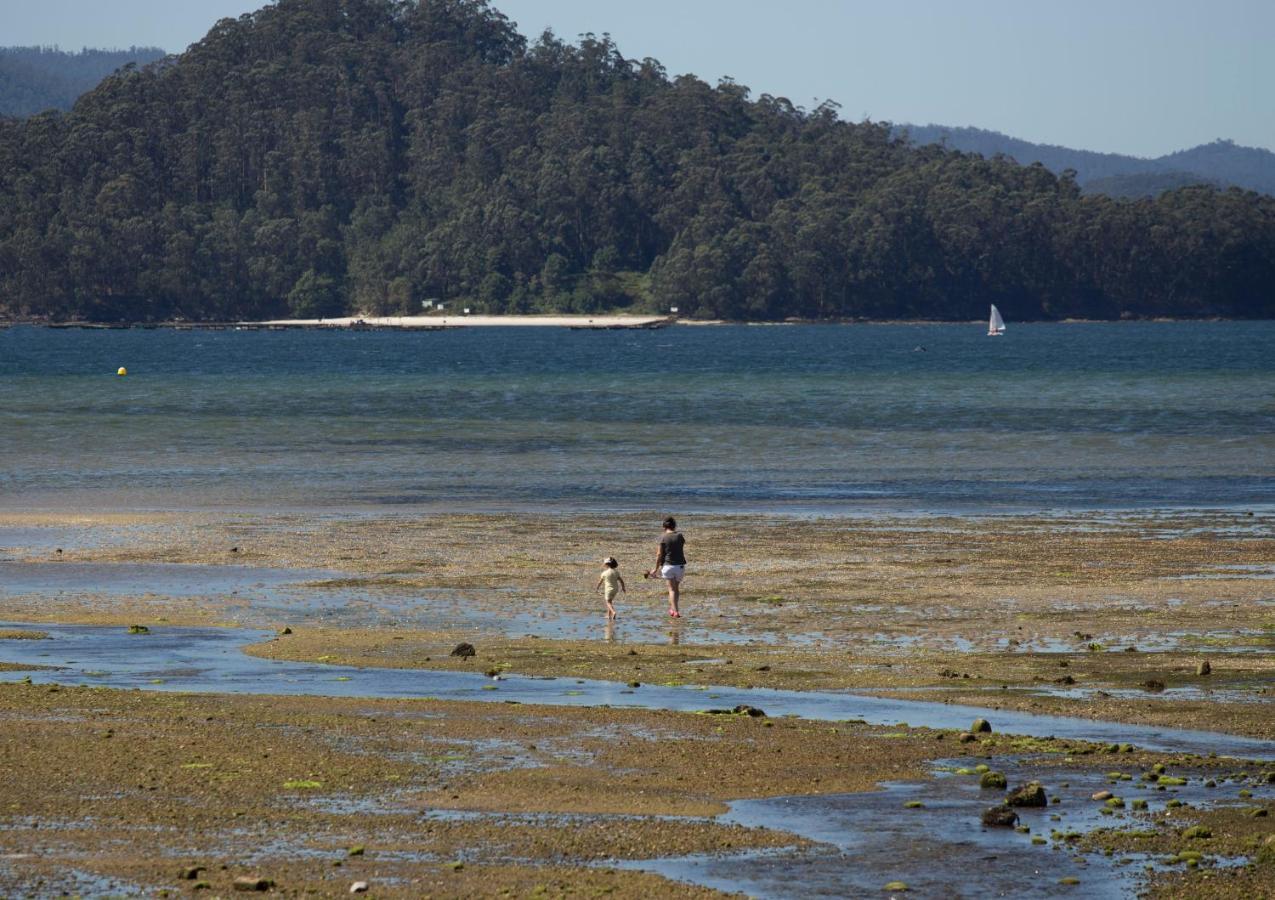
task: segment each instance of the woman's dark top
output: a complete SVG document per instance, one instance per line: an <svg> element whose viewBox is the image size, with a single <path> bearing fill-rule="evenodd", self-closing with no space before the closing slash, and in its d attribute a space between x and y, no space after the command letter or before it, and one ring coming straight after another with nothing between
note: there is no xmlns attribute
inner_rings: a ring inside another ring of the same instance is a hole
<svg viewBox="0 0 1275 900"><path fill-rule="evenodd" d="M670 532L663 535L660 542L662 565L687 565L684 551L685 537L679 532Z"/></svg>

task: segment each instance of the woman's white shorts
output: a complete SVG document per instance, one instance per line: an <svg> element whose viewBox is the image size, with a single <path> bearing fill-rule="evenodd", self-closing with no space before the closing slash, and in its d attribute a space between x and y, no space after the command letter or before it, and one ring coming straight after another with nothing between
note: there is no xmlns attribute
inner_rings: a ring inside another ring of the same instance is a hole
<svg viewBox="0 0 1275 900"><path fill-rule="evenodd" d="M685 565L666 565L661 566L660 575L662 579L681 582L685 576Z"/></svg>

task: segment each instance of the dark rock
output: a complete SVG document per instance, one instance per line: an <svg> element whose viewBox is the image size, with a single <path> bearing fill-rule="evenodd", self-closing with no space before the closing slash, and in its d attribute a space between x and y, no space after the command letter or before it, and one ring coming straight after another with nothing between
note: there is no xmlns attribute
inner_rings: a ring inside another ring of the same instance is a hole
<svg viewBox="0 0 1275 900"><path fill-rule="evenodd" d="M1031 781L1011 791L1005 801L1011 807L1044 807L1048 805L1048 800L1045 790L1039 782Z"/></svg>
<svg viewBox="0 0 1275 900"><path fill-rule="evenodd" d="M472 644L465 642L461 642L451 651L450 655L454 657L468 658L476 656L476 650Z"/></svg>
<svg viewBox="0 0 1275 900"><path fill-rule="evenodd" d="M1211 674L1211 664L1206 660L1199 663L1196 669L1197 676L1207 676Z"/></svg>
<svg viewBox="0 0 1275 900"><path fill-rule="evenodd" d="M987 827L998 827L1013 828L1019 820L1018 814L1010 807L1003 805L998 805L985 810L981 818L983 825Z"/></svg>
<svg viewBox="0 0 1275 900"><path fill-rule="evenodd" d="M236 546L230 548L229 552L234 553L238 553L240 549Z"/></svg>
<svg viewBox="0 0 1275 900"><path fill-rule="evenodd" d="M753 671L763 672L770 671L771 667L768 665L761 665L763 666L756 667Z"/></svg>
<svg viewBox="0 0 1275 900"><path fill-rule="evenodd" d="M633 688L641 688L641 682L635 680L628 683L628 687Z"/></svg>
<svg viewBox="0 0 1275 900"><path fill-rule="evenodd" d="M1076 683L1076 679L1069 674L1053 680L1056 684L1065 685L1073 685Z"/></svg>
<svg viewBox="0 0 1275 900"><path fill-rule="evenodd" d="M762 709L746 705L737 705L733 710L734 713L756 718L765 717L767 715Z"/></svg>
<svg viewBox="0 0 1275 900"><path fill-rule="evenodd" d="M150 630L147 626L134 624L129 626L128 631L131 634L149 634Z"/></svg>
<svg viewBox="0 0 1275 900"><path fill-rule="evenodd" d="M1142 683L1143 689L1149 692L1162 692L1167 688L1164 682L1157 679L1148 679Z"/></svg>
<svg viewBox="0 0 1275 900"><path fill-rule="evenodd" d="M980 718L973 721L970 731L976 734L981 733L992 733L992 728L990 724L986 719Z"/></svg>
<svg viewBox="0 0 1275 900"><path fill-rule="evenodd" d="M961 732L958 737L959 742L964 743L971 743L976 741L977 739L975 735L969 732Z"/></svg>
<svg viewBox="0 0 1275 900"><path fill-rule="evenodd" d="M238 876L233 880L232 885L233 889L237 891L268 891L275 884L270 880L265 878L254 876Z"/></svg>
<svg viewBox="0 0 1275 900"><path fill-rule="evenodd" d="M197 880L202 872L206 871L206 868L202 866L192 866L181 869L178 877L182 880Z"/></svg>
<svg viewBox="0 0 1275 900"><path fill-rule="evenodd" d="M1005 789L1007 782L1006 777L1001 773L993 771L987 771L982 774L980 780L980 788L985 789Z"/></svg>
<svg viewBox="0 0 1275 900"><path fill-rule="evenodd" d="M278 632L281 635L291 635L293 632L290 627L286 626Z"/></svg>

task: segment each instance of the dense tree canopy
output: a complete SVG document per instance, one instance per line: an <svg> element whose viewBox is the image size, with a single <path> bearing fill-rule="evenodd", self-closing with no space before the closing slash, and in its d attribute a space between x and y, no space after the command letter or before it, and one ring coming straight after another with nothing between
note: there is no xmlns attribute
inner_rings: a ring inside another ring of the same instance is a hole
<svg viewBox="0 0 1275 900"><path fill-rule="evenodd" d="M220 22L184 55L110 77L67 113L0 121L0 309L17 316L220 319L306 313L415 311L428 299L458 299L487 311L666 309L701 317L977 317L994 301L1011 318L1141 315L1270 315L1275 313L1275 198L1194 186L1142 201L1083 196L1067 174L895 140L888 125L842 122L832 104L808 111L727 81L714 87L690 76L670 79L655 60L626 60L608 37L567 44L547 33L531 44L482 0L283 0L254 14Z"/></svg>

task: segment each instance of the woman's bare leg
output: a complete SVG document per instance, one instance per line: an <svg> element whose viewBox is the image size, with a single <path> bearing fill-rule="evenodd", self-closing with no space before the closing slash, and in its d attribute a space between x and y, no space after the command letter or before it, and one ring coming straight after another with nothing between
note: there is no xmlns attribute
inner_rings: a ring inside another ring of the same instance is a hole
<svg viewBox="0 0 1275 900"><path fill-rule="evenodd" d="M670 613L676 616L680 616L679 602L680 600L680 580L668 579L668 588L670 607Z"/></svg>

